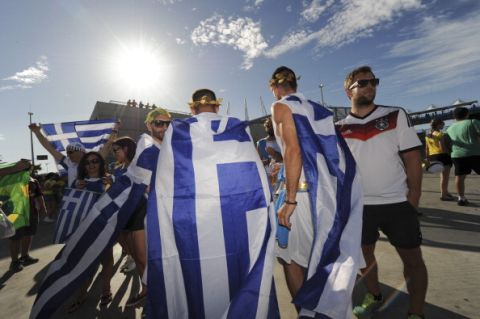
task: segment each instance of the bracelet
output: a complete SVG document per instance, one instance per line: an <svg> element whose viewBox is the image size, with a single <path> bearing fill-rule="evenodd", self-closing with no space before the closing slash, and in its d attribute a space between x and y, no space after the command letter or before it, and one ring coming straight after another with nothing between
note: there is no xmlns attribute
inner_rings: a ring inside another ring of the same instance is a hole
<svg viewBox="0 0 480 319"><path fill-rule="evenodd" d="M296 205L299 203L296 201L291 201L285 200L284 203L287 204L292 205Z"/></svg>

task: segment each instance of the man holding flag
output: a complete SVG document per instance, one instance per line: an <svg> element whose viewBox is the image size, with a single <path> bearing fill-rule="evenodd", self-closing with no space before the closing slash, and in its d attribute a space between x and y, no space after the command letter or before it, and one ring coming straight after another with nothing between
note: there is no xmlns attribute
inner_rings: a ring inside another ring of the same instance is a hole
<svg viewBox="0 0 480 319"><path fill-rule="evenodd" d="M270 196L267 178L248 131L248 123L234 118L217 114L220 103L214 92L208 89L194 91L190 105L193 118L172 121L163 140L156 170L157 176L151 185L147 207L148 264L147 283L148 289L146 317L179 319L196 318L279 318L273 283L274 214L270 207Z"/></svg>
<svg viewBox="0 0 480 319"><path fill-rule="evenodd" d="M46 214L45 204L39 184L37 180L30 177L30 173L31 163L26 160L22 160L14 164L8 164L0 168L0 195L2 199L6 199L7 204L5 208L8 218L14 225L16 230L15 234L10 238L10 251L12 261L9 270L15 272L21 271L24 267L38 262L39 260L30 256L29 253L33 237L36 233L39 219L39 214ZM19 253L21 257L18 258Z"/></svg>
<svg viewBox="0 0 480 319"><path fill-rule="evenodd" d="M57 163L67 171L68 177L68 187L72 187L77 175L78 164L85 153L92 150L99 151L103 158L107 156L109 151L109 147L118 134L118 124L111 120L100 120L98 121L86 121L39 125L35 123L30 124L29 127L36 136L42 146L50 153ZM67 157L61 153L66 150ZM62 129L69 132L63 134Z"/></svg>
<svg viewBox="0 0 480 319"><path fill-rule="evenodd" d="M343 138L337 134L333 124L332 112L321 105L305 98L301 93L297 93L297 79L294 72L283 65L274 71L269 83L274 96L279 100L272 105L272 114L277 141L282 150L285 170L285 198L278 211L279 227L289 228L287 247L277 245L277 255L284 268L288 287L301 318L333 318L338 319L351 318L351 296L357 272L363 264L360 246L362 223L361 215L362 209L361 191L355 162Z"/></svg>

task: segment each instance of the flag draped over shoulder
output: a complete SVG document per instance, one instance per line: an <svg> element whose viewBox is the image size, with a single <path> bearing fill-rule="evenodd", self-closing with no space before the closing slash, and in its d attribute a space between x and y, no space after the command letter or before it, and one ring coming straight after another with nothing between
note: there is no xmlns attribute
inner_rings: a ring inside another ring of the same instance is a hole
<svg viewBox="0 0 480 319"><path fill-rule="evenodd" d="M304 172L309 187L308 191L312 212L312 220L314 231L312 250L308 266L306 279L292 303L302 308L302 313L312 311L337 319L352 318L351 296L357 272L364 264L361 248L361 237L363 204L361 187L354 159L345 141L334 128L332 112L315 102L304 99L303 95L296 93L278 101L288 105L292 112L301 148Z"/></svg>
<svg viewBox="0 0 480 319"><path fill-rule="evenodd" d="M186 318L243 318L279 318L273 282L273 252L275 236L274 212L270 204L270 194L266 175L247 128L247 123L234 118L221 116L213 113L202 113L190 119L173 121L164 138L156 170L158 175L152 184L147 205L148 263L147 282L147 317L179 319Z"/></svg>
<svg viewBox="0 0 480 319"><path fill-rule="evenodd" d="M0 199L3 203L3 210L7 216L8 220L13 223L16 229L29 225L30 206L29 201L28 185L30 177L29 171L24 171L7 175L0 178ZM0 164L0 168L7 168L15 165L15 163L9 164Z"/></svg>
<svg viewBox="0 0 480 319"><path fill-rule="evenodd" d="M101 194L96 192L80 189L65 188L63 194L62 202L58 219L57 219L54 237L54 244L60 244L65 242L78 227L80 223L87 215Z"/></svg>
<svg viewBox="0 0 480 319"><path fill-rule="evenodd" d="M50 265L48 271L41 284L29 318L51 318L54 313L68 298L74 294L95 270L101 259L103 252L111 248L117 240L119 233L125 226L144 194L146 187L150 182L152 174L152 163L156 163L159 151L149 136L143 135L137 145L136 155L125 174L118 177L106 193L101 196L84 219L70 237L63 248Z"/></svg>
<svg viewBox="0 0 480 319"><path fill-rule="evenodd" d="M105 120L92 120L47 124L42 124L41 127L47 139L55 148L58 152L65 152L67 145L74 142L78 142L85 146L86 151L98 151L108 139L114 126L116 121L112 119Z"/></svg>

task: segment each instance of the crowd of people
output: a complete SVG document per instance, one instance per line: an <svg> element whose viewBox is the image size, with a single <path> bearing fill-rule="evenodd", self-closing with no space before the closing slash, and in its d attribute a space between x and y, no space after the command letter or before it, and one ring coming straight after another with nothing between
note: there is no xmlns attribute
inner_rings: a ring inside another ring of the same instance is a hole
<svg viewBox="0 0 480 319"><path fill-rule="evenodd" d="M384 233L402 261L410 302L406 318L423 319L428 277L421 249L422 237L418 216L422 176L421 143L406 112L401 108L378 105L374 102L379 81L369 66L355 68L345 77L344 88L352 108L347 117L335 123L331 120L331 112L297 92L297 77L291 68L281 66L274 71L268 83L276 100L272 105L272 115L264 123L266 137L257 142L256 148L274 198L279 229L286 231L287 239L277 242L274 254L283 267L288 288L300 318L349 318L353 315L360 317L372 315L385 301L380 288L375 250L380 230ZM81 143L67 145L65 157L50 144L36 123L29 126L44 147L68 173L66 186L104 194L128 168L135 156L136 142L128 137L118 137L118 126L113 130L110 138L99 152L87 152ZM458 196L458 205L468 205L464 183L465 177L473 171L480 174L480 120L468 120L468 110L459 106L454 112L456 122L443 134L444 121L433 119L431 132L426 139L426 152L429 163L441 162L443 166L440 182L441 200L455 200L454 196L447 191L451 165L455 165L455 180ZM123 271L136 269L143 280L140 291L127 301L126 306L142 306L149 294L146 275L148 241L145 232L149 187L118 240L127 257ZM44 214L46 223L55 220L58 209L59 190L63 188L57 175L49 175L43 183L43 194L37 181L31 180L30 195L34 215ZM212 90L202 89L194 92L190 106L194 120L204 127L217 131L224 117L217 114L220 102ZM20 231L11 239L12 271L20 271L23 266L37 262L28 252L39 219L32 218L29 228ZM144 122L159 149L172 120L170 114L163 108L152 107ZM102 254L102 292L99 306L107 306L112 300L110 281L113 275L113 252L110 248ZM351 294L358 271L369 290L360 305L351 308ZM69 313L77 311L87 298L91 278L82 285L74 301L68 308ZM190 302L190 288L199 282L185 282L184 292L177 292ZM113 170L109 171L104 159L113 151L115 162ZM243 263L240 255L230 256L232 263ZM176 245L190 245L178 237ZM326 290L335 301L321 296ZM326 225L322 218L333 223L330 230ZM187 309L177 309L178 313L188 314ZM214 307L228 310L228 304ZM180 302L167 307L182 307ZM135 99L127 104L136 107ZM162 174L157 173L156 179L162 179ZM212 232L224 232L220 227ZM242 139L240 134L232 139ZM151 188L156 184L152 178ZM230 293L236 293L231 286ZM345 304L346 308L336 307Z"/></svg>
<svg viewBox="0 0 480 319"><path fill-rule="evenodd" d="M126 106L137 108L135 107L149 109L154 109L158 107L154 104L150 105L150 103L148 102L145 104L141 101L137 103L135 99L129 99L126 104L128 105Z"/></svg>

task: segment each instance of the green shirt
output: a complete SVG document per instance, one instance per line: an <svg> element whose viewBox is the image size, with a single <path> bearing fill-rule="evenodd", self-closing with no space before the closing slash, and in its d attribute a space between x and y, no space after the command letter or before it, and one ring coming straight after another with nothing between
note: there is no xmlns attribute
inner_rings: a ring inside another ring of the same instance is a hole
<svg viewBox="0 0 480 319"><path fill-rule="evenodd" d="M447 129L447 133L450 138L452 142L452 150L451 157L456 158L480 155L480 120L474 119L467 119L456 122Z"/></svg>

